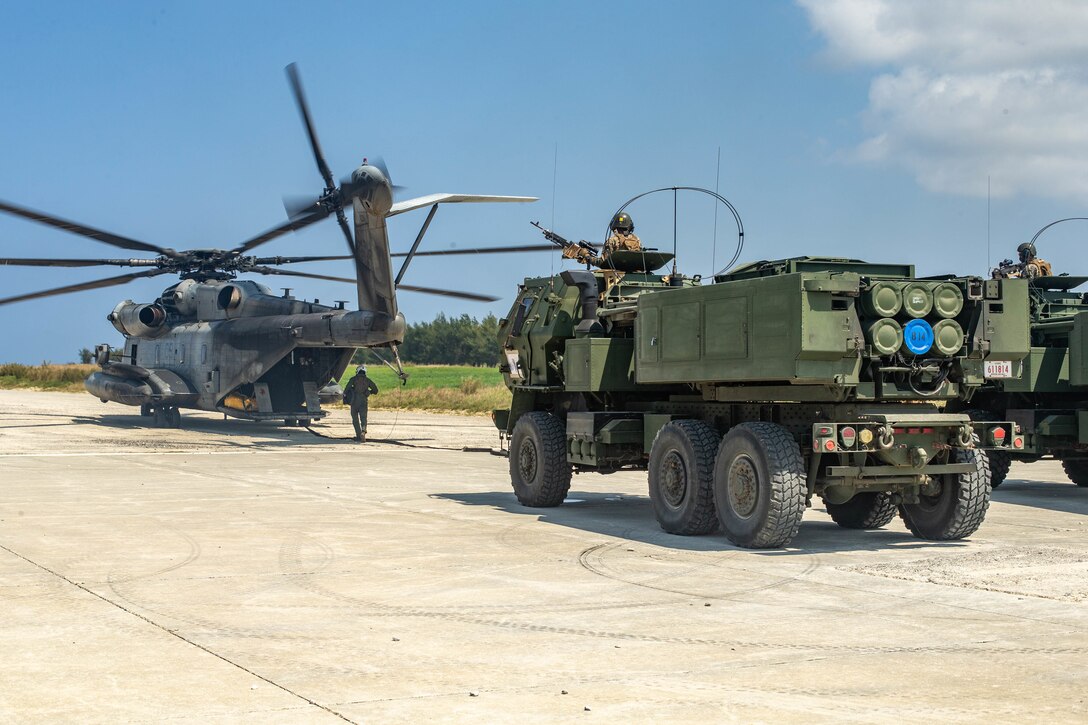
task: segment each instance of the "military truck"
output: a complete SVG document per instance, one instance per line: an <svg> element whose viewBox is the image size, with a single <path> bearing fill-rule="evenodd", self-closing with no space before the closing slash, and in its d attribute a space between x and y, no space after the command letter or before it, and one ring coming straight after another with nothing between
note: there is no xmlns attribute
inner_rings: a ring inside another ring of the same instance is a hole
<svg viewBox="0 0 1088 725"><path fill-rule="evenodd" d="M1024 431L1024 448L989 451L992 487L1000 486L1007 475L1012 461L1033 462L1045 457L1060 460L1069 479L1080 487L1088 487L1088 294L1074 291L1088 280L1087 276L1062 276L1034 277L1028 281L1031 328L1031 346L1018 375L1008 378L995 378L979 391L964 410L978 418L1000 417L1015 421Z"/></svg>
<svg viewBox="0 0 1088 725"><path fill-rule="evenodd" d="M967 413L944 410L949 401L969 401L989 377L1019 369L1029 352L1026 280L918 279L910 264L871 264L855 259L801 257L741 265L703 285L702 279L657 273L674 255L658 252L613 252L606 269L568 270L557 276L525 279L497 336L506 354L500 369L512 394L511 407L493 415L507 450L514 494L527 507L553 507L564 502L574 473L647 469L652 510L664 531L682 535L708 534L720 528L732 543L751 548L784 547L797 534L804 509L819 495L832 519L849 530L884 527L898 512L913 535L934 541L970 536L983 521L991 493L986 449L1016 450L1025 443L1012 421L972 420Z"/></svg>

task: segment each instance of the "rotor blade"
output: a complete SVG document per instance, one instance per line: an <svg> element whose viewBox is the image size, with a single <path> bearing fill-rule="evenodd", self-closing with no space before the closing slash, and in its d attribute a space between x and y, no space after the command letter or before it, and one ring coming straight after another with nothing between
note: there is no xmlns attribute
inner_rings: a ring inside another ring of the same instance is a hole
<svg viewBox="0 0 1088 725"><path fill-rule="evenodd" d="M57 259L11 258L0 258L0 266L30 266L53 267L78 267L101 266L136 266L143 267L159 265L159 260L155 259Z"/></svg>
<svg viewBox="0 0 1088 725"><path fill-rule="evenodd" d="M290 276L331 281L335 281L355 284L357 280L350 278L322 275L286 270L282 270L271 267L255 266L244 271L260 274L269 275Z"/></svg>
<svg viewBox="0 0 1088 725"><path fill-rule="evenodd" d="M383 157L379 155L368 160L369 164L379 169L391 185L393 182L386 163Z"/></svg>
<svg viewBox="0 0 1088 725"><path fill-rule="evenodd" d="M320 205L319 199L311 195L284 195L283 200L284 208L289 218L293 218L317 209Z"/></svg>
<svg viewBox="0 0 1088 725"><path fill-rule="evenodd" d="M355 257L348 255L338 255L334 256L318 256L284 257L281 256L273 257L254 258L254 264L263 265L279 265L305 262L328 261L351 260Z"/></svg>
<svg viewBox="0 0 1088 725"><path fill-rule="evenodd" d="M498 301L498 297L466 292L405 285L398 285L398 290L422 293L485 302L491 302ZM356 279L339 277L281 270L269 267L252 267L249 271L261 274L290 276L356 284Z"/></svg>
<svg viewBox="0 0 1088 725"><path fill-rule="evenodd" d="M473 293L424 287L401 284L397 287L398 291L407 291L449 297L458 298L474 301L487 302L492 302L497 301L501 298Z"/></svg>
<svg viewBox="0 0 1088 725"><path fill-rule="evenodd" d="M554 251L558 249L555 245L548 244L544 245L533 245L498 247L491 247L438 250L416 252L415 257L430 256L462 255L473 254L500 253L535 252L540 251ZM392 253L391 257L405 257L408 253Z"/></svg>
<svg viewBox="0 0 1088 725"><path fill-rule="evenodd" d="M0 201L0 210L18 216L37 222L121 248L155 253L173 257L177 254L171 249L117 235L27 208L18 206L7 202Z"/></svg>
<svg viewBox="0 0 1088 725"><path fill-rule="evenodd" d="M481 195L442 193L438 193L394 203L386 216L393 216L427 206L442 203L465 203L478 202L484 203L507 202L522 203L538 201L536 197Z"/></svg>
<svg viewBox="0 0 1088 725"><path fill-rule="evenodd" d="M127 274L38 292L0 299L0 305L8 304L27 300L59 295L125 284L136 279L151 277L167 273L167 270L153 269L148 271Z"/></svg>
<svg viewBox="0 0 1088 725"><path fill-rule="evenodd" d="M344 211L341 209L336 213L338 224L343 233L349 249L352 253L354 255L356 251L353 234L347 222Z"/></svg>
<svg viewBox="0 0 1088 725"><path fill-rule="evenodd" d="M285 68L298 108L303 120L319 172L325 182L327 188L335 187L334 178L323 156L316 134L297 67L296 63L291 63Z"/></svg>
<svg viewBox="0 0 1088 725"><path fill-rule="evenodd" d="M555 251L557 247L551 244L537 245L470 248L458 249L436 250L417 252L414 256L437 256L500 253L509 253ZM349 255L330 255L332 256L272 257L256 258L253 263L263 265L278 265L308 262L353 260L354 256ZM407 256L407 252L396 252L389 256L399 258Z"/></svg>
<svg viewBox="0 0 1088 725"><path fill-rule="evenodd" d="M237 254L241 254L282 235L288 232L295 231L310 225L328 216L329 212L323 207L318 207L308 214L293 218L243 243L231 251Z"/></svg>

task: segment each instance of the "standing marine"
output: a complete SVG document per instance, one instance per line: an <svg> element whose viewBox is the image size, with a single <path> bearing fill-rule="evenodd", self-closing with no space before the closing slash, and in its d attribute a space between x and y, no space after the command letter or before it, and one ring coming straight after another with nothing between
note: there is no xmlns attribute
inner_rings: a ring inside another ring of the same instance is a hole
<svg viewBox="0 0 1088 725"><path fill-rule="evenodd" d="M1004 260L993 272L993 278L1032 278L1053 276L1053 269L1051 263L1038 257L1035 245L1031 241L1019 245L1017 249L1019 263L1009 260Z"/></svg>
<svg viewBox="0 0 1088 725"><path fill-rule="evenodd" d="M357 369L355 376L349 381L344 393L345 400L350 406L351 416L356 435L355 439L359 442L365 442L368 416L368 397L379 392L377 385L366 374L366 366L360 365Z"/></svg>

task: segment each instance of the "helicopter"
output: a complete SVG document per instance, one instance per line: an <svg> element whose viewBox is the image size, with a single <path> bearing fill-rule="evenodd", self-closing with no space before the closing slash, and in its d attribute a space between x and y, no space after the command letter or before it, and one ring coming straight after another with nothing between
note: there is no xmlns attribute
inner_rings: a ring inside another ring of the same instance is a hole
<svg viewBox="0 0 1088 725"><path fill-rule="evenodd" d="M111 233L1 200L0 211L126 250L154 254L150 257L107 259L56 259L0 258L0 266L71 267L117 266L142 270L96 280L0 299L0 305L126 284L135 280L173 274L181 278L150 304L123 300L106 317L124 339L124 349L114 352L107 343L95 346L95 361L100 367L85 380L86 390L103 401L138 406L155 427L179 427L182 408L215 411L234 418L304 425L328 415L321 407L321 388L336 385L357 348L388 348L392 361L382 360L407 380L396 348L404 339L406 321L397 304L397 291L419 292L477 301L494 301L498 298L476 293L412 286L401 282L413 258L422 256L524 251L533 247L502 247L424 251L418 249L440 205L453 203L537 201L535 197L439 193L395 202L389 171L382 160L365 161L338 184L323 156L296 64L285 69L324 187L317 197L284 200L289 219L229 249L194 249L181 251ZM287 233L301 229L334 216L351 254L327 256L255 256L254 249ZM244 274L271 275L352 283L357 287L358 310L348 310L342 301L333 306L293 298L288 288L281 297L259 282L237 278ZM386 219L429 206L429 212L408 252L391 254ZM353 279L279 268L286 264L350 259L356 268ZM404 257L397 275L392 274L392 257ZM354 230L348 222L346 210L352 210Z"/></svg>

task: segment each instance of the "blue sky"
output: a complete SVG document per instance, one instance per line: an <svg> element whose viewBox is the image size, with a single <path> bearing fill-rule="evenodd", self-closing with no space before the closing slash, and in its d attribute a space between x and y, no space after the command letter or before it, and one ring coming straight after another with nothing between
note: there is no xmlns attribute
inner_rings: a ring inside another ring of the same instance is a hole
<svg viewBox="0 0 1088 725"><path fill-rule="evenodd" d="M611 3L213 3L5 4L0 11L0 198L175 249L229 247L283 219L283 194L317 193L321 187L282 69L298 61L324 149L335 175L345 175L366 156L382 155L407 197L447 191L539 196L535 205L468 205L441 209L424 243L429 249L542 242L527 222L538 219L566 236L598 240L615 208L637 193L664 185L714 186L716 153L721 148L720 192L740 209L747 237L743 260L812 254L914 262L922 273L987 273L987 175L991 175L990 262L996 262L1053 218L1083 215L1087 143L1078 130L1082 33L1063 45L1052 28L1084 29L1077 4L982 4L888 3L864 0L752 2ZM5 334L0 361L71 361L79 348L120 338L104 318L120 299L153 300L168 278L0 307ZM556 254L415 261L406 282L481 291L504 297L493 306L404 293L400 303L409 321L431 319L436 313L505 314L518 281L564 267ZM704 199L680 197L679 244L681 270L705 275L730 254L737 236L729 218L719 214L717 252L713 248L713 207ZM122 251L12 217L0 217L0 256L115 257ZM1 297L92 279L100 270L0 268ZM261 247L262 254L337 254L343 243L331 221ZM659 198L630 207L640 234L652 246L672 247L672 199ZM1040 251L1062 271L1079 272L1084 228L1070 222L1044 235ZM264 278L274 288L290 284L298 296L326 301L353 297L347 285ZM408 247L424 215L416 212L390 221L395 249ZM348 266L306 265L306 271L347 275ZM991 46L1020 52L983 54Z"/></svg>

